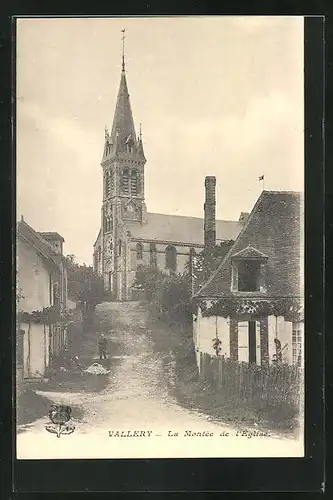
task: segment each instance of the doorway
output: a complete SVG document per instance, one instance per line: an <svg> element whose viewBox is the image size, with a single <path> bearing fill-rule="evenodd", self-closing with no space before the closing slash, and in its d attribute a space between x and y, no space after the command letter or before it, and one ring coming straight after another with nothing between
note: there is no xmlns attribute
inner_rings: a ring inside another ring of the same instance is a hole
<svg viewBox="0 0 333 500"><path fill-rule="evenodd" d="M261 361L260 348L260 321L246 321L238 322L238 359L240 362L253 363L260 365Z"/></svg>

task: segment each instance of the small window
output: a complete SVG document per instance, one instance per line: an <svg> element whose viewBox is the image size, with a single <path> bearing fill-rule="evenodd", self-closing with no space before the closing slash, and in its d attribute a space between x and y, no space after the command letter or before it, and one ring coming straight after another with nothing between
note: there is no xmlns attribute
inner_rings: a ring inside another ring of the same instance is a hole
<svg viewBox="0 0 333 500"><path fill-rule="evenodd" d="M110 217L105 217L104 220L104 232L110 232L112 229L112 218Z"/></svg>
<svg viewBox="0 0 333 500"><path fill-rule="evenodd" d="M122 252L122 242L120 238L118 241L118 256L121 256Z"/></svg>
<svg viewBox="0 0 333 500"><path fill-rule="evenodd" d="M137 243L136 248L137 260L142 260L143 258L143 247L141 243Z"/></svg>
<svg viewBox="0 0 333 500"><path fill-rule="evenodd" d="M260 289L260 269L261 265L260 261L256 260L245 260L239 262L238 267L238 291L250 292L259 291Z"/></svg>
<svg viewBox="0 0 333 500"><path fill-rule="evenodd" d="M302 330L301 323L293 323L292 328L292 361L293 365L300 367L302 366Z"/></svg>
<svg viewBox="0 0 333 500"><path fill-rule="evenodd" d="M175 247L173 246L167 246L165 250L165 265L166 269L170 270L175 272L177 268L177 251Z"/></svg>

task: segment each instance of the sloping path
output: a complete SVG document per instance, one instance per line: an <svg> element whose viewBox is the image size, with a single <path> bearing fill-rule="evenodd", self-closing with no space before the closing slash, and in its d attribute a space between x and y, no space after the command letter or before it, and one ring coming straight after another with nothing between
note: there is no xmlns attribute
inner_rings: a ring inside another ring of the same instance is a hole
<svg viewBox="0 0 333 500"><path fill-rule="evenodd" d="M23 432L18 434L18 454L28 458L144 458L268 456L296 456L300 453L298 444L290 439L278 437L260 437L236 436L237 430L224 424L209 421L206 416L197 412L181 407L168 391L168 375L163 368L163 361L161 356L153 350L152 342L147 334L148 310L145 304L132 302L123 304L115 303L104 303L97 308L98 331L92 333L94 343L100 330L105 332L109 339L109 346L111 370L107 387L98 393L76 392L45 392L45 396L59 403L82 406L85 418L76 423L75 433L58 439L44 430L46 419L40 419ZM136 435L130 437L117 437L122 433L129 436L134 430ZM205 435L193 438L187 434L200 433Z"/></svg>

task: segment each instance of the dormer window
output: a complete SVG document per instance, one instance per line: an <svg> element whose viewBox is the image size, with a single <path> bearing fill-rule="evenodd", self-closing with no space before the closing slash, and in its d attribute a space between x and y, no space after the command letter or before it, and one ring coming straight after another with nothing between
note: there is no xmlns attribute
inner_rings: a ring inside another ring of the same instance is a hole
<svg viewBox="0 0 333 500"><path fill-rule="evenodd" d="M231 257L232 269L232 277L231 290L241 292L266 292L266 265L268 258L268 256L249 245L249 246L235 254Z"/></svg>
<svg viewBox="0 0 333 500"><path fill-rule="evenodd" d="M252 292L256 291L260 291L260 274L261 262L253 259L254 260L246 260L238 262L238 291Z"/></svg>

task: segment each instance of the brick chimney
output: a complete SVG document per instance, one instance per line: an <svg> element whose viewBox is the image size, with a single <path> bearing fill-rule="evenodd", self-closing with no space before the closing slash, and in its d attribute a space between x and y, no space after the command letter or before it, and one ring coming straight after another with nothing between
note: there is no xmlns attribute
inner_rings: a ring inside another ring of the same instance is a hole
<svg viewBox="0 0 333 500"><path fill-rule="evenodd" d="M207 250L214 248L216 243L216 197L215 193L216 185L216 180L215 176L205 176L205 192L204 215L204 249Z"/></svg>

